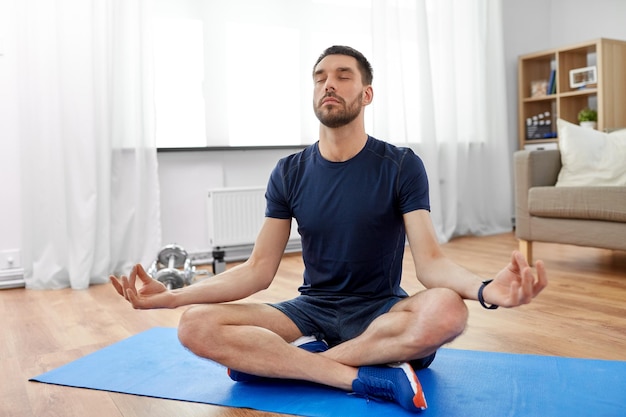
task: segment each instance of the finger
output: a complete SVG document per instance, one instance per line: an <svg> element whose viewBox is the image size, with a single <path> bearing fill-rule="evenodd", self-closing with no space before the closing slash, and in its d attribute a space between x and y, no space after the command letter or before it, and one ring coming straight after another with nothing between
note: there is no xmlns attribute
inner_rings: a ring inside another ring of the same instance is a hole
<svg viewBox="0 0 626 417"><path fill-rule="evenodd" d="M516 307L522 304L523 294L522 286L519 281L512 281L509 287L509 294L507 303L503 303L503 306L512 307Z"/></svg>
<svg viewBox="0 0 626 417"><path fill-rule="evenodd" d="M132 292L136 291L134 287L130 285L129 278L125 276L122 276L122 284L124 292L124 297L130 302L130 298L129 294Z"/></svg>
<svg viewBox="0 0 626 417"><path fill-rule="evenodd" d="M517 250L513 252L513 259L517 265L520 271L524 270L524 268L530 267L529 263L528 262L522 253Z"/></svg>
<svg viewBox="0 0 626 417"><path fill-rule="evenodd" d="M128 283L127 278L124 276L120 277L122 288L124 298L128 300L128 298L126 294L127 293Z"/></svg>
<svg viewBox="0 0 626 417"><path fill-rule="evenodd" d="M135 291L136 287L136 283L137 269L137 265L135 265L132 269L129 278L129 284Z"/></svg>
<svg viewBox="0 0 626 417"><path fill-rule="evenodd" d="M537 281L534 286L534 292L536 296L541 291L548 285L548 280L544 262L539 259L536 263L537 277Z"/></svg>
<svg viewBox="0 0 626 417"><path fill-rule="evenodd" d="M148 275L141 264L137 264L135 268L137 272L138 277L139 277L143 284L148 284L154 279L149 275Z"/></svg>
<svg viewBox="0 0 626 417"><path fill-rule="evenodd" d="M136 291L131 290L127 292L128 298L128 300L135 309L140 309L141 307L140 303L141 305L140 299L137 294Z"/></svg>
<svg viewBox="0 0 626 417"><path fill-rule="evenodd" d="M521 294L522 300L520 301L524 304L530 303L535 294L534 293L534 289L535 279L532 268L528 266L523 269L522 274L521 290Z"/></svg>
<svg viewBox="0 0 626 417"><path fill-rule="evenodd" d="M124 296L124 292L123 288L121 284L115 276L111 275L109 278L113 286L119 295Z"/></svg>

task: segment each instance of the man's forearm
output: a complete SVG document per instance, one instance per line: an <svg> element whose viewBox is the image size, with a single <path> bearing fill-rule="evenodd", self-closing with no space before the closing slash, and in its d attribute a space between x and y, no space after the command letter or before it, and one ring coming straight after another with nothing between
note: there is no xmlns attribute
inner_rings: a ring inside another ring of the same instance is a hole
<svg viewBox="0 0 626 417"><path fill-rule="evenodd" d="M432 261L427 267L421 266L417 278L427 288L435 288L439 287L448 288L458 293L464 299L477 300L477 294L483 279L479 276L464 268L445 257L442 257Z"/></svg>
<svg viewBox="0 0 626 417"><path fill-rule="evenodd" d="M206 279L198 283L172 291L172 308L195 304L205 304L220 303L240 300L258 292L266 288L269 284L267 279L264 279L259 272L250 267L246 262L211 278Z"/></svg>

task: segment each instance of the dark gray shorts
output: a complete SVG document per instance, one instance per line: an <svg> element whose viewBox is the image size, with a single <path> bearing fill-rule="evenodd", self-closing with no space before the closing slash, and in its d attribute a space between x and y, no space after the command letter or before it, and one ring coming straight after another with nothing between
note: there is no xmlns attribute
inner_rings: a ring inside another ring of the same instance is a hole
<svg viewBox="0 0 626 417"><path fill-rule="evenodd" d="M376 299L353 296L314 296L302 295L290 300L270 305L276 308L288 316L296 325L303 334L316 336L319 340L324 339L331 347L358 336L379 316L386 313L398 302L404 297L395 296Z"/></svg>
<svg viewBox="0 0 626 417"><path fill-rule="evenodd" d="M304 336L314 335L319 340L324 340L332 347L358 336L379 316L386 313L398 302L405 297L398 296L376 299L352 296L312 296L302 295L290 300L273 304L269 304L287 315L296 325ZM416 370L427 368L435 358L436 352L426 357L410 361L411 366Z"/></svg>

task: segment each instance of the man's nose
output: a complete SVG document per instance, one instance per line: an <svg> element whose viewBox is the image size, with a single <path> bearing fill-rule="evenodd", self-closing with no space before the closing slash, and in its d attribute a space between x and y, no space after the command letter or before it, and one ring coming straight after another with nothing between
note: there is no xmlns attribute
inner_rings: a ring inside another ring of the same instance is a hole
<svg viewBox="0 0 626 417"><path fill-rule="evenodd" d="M334 93L335 89L335 82L333 78L334 77L328 77L325 83L325 92L328 92L332 90Z"/></svg>

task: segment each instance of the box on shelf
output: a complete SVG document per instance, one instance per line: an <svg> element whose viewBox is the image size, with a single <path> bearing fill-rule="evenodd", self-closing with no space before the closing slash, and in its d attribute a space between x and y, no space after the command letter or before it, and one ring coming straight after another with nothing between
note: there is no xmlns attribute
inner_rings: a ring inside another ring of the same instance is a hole
<svg viewBox="0 0 626 417"><path fill-rule="evenodd" d="M526 140L539 139L543 139L556 138L556 133L553 129L553 126L550 112L543 112L528 118L526 122Z"/></svg>

